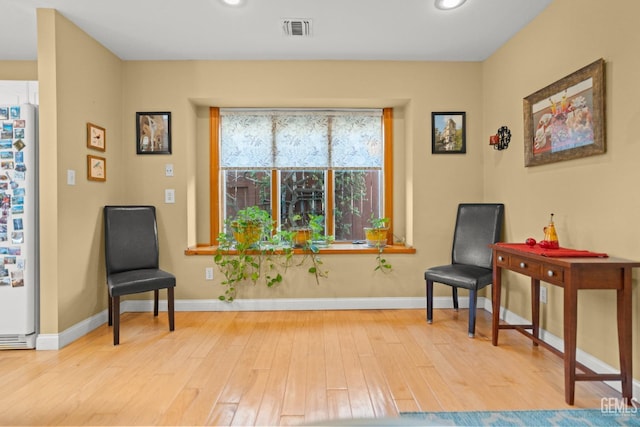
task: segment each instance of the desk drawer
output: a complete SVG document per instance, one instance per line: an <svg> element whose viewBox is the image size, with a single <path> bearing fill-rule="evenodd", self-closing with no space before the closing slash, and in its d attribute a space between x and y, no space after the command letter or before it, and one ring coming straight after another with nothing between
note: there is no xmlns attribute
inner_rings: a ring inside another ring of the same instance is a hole
<svg viewBox="0 0 640 427"><path fill-rule="evenodd" d="M558 266L553 265L543 264L541 270L541 275L540 279L547 282L559 285L562 285L564 280L564 272L563 268Z"/></svg>
<svg viewBox="0 0 640 427"><path fill-rule="evenodd" d="M536 278L540 278L542 270L542 264L538 262L512 255L510 256L508 261L508 265L511 270L519 272L530 276Z"/></svg>
<svg viewBox="0 0 640 427"><path fill-rule="evenodd" d="M496 264L500 267L508 268L509 266L509 260L510 256L507 254L498 252L496 255Z"/></svg>
<svg viewBox="0 0 640 427"><path fill-rule="evenodd" d="M525 274L531 277L553 284L562 285L564 281L564 269L559 266L542 262L535 261L514 255L498 252L496 255L496 262L497 266L521 273Z"/></svg>

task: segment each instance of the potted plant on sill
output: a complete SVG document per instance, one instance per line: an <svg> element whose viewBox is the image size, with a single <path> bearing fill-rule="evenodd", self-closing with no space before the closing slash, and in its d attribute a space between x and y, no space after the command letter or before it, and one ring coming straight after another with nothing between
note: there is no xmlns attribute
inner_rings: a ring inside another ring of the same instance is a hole
<svg viewBox="0 0 640 427"><path fill-rule="evenodd" d="M272 220L270 214L257 206L250 206L237 212L233 218L227 221L228 228L232 230L233 236L236 242L236 246L241 246L246 245L250 247L258 243L272 228Z"/></svg>
<svg viewBox="0 0 640 427"><path fill-rule="evenodd" d="M322 261L319 255L320 247L325 247L329 245L332 238L323 234L324 228L324 216L320 215L308 214L308 221L303 224L299 224L303 217L297 213L292 219L297 225L292 228L293 237L292 244L293 246L302 250L304 256L296 266L301 266L309 262L308 272L314 275L317 284L319 284L319 278L328 278L328 271L322 269Z"/></svg>
<svg viewBox="0 0 640 427"><path fill-rule="evenodd" d="M220 233L218 237L218 247L214 257L214 261L222 273L225 279L220 283L226 287L224 295L218 296L220 300L231 302L235 299L237 284L248 281L255 283L262 277L269 288L283 280L279 267L286 268L291 256L291 249L280 244L278 240L279 236L272 236L273 220L268 212L256 206L252 206L241 210L232 218L228 219L226 223L228 232ZM261 245L262 241L267 244Z"/></svg>
<svg viewBox="0 0 640 427"><path fill-rule="evenodd" d="M389 272L392 268L392 266L382 255L387 242L390 221L389 218L383 217L376 217L372 214L370 221L371 227L364 227L366 242L367 246L376 248L377 250L375 271Z"/></svg>
<svg viewBox="0 0 640 427"><path fill-rule="evenodd" d="M387 235L389 228L389 218L385 218L375 217L372 215L369 221L371 226L369 227L364 227L366 242L367 246L372 247L380 248L386 246L387 239Z"/></svg>
<svg viewBox="0 0 640 427"><path fill-rule="evenodd" d="M304 223L300 223L303 217L299 214L295 214L293 217L293 221L298 224L291 228L294 234L293 241L294 246L298 248L303 248L308 245L309 241L314 245L318 247L327 247L334 241L333 236L324 235L325 221L324 215L308 214L308 220Z"/></svg>
<svg viewBox="0 0 640 427"><path fill-rule="evenodd" d="M235 298L238 285L244 282L251 282L255 284L262 279L268 288L283 282L283 275L293 263L293 249L296 231L283 230L276 233L274 229L274 223L269 213L255 206L240 210L234 217L226 221L228 232L218 234L218 246L214 257L214 261L225 278L221 283L226 288L224 294L218 297L223 301L232 302ZM322 262L319 256L319 248L312 241L310 232L308 239L302 241L300 247L304 256L296 266L301 266L309 263L308 272L314 276L319 285L319 277L327 278L328 272L322 269Z"/></svg>

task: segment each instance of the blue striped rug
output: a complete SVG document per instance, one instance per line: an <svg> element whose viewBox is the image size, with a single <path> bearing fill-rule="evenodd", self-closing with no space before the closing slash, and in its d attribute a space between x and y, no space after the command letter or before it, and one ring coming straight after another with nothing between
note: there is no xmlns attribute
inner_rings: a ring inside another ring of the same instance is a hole
<svg viewBox="0 0 640 427"><path fill-rule="evenodd" d="M609 413L596 409L513 411L481 411L459 412L404 412L399 415L408 420L417 421L421 424L427 426L524 426L529 427L536 426L592 426L596 427L613 426L640 426L640 409L631 408L627 411ZM411 425L415 425L412 421Z"/></svg>

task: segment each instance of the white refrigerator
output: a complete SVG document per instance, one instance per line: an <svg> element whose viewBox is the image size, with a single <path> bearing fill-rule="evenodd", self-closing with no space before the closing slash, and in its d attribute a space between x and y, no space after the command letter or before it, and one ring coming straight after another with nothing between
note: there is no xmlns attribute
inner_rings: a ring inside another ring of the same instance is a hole
<svg viewBox="0 0 640 427"><path fill-rule="evenodd" d="M0 122L2 126L0 130L0 349L15 348L35 348L37 321L37 294L38 290L37 273L37 244L38 240L37 231L37 107L31 104L20 105L0 105Z"/></svg>

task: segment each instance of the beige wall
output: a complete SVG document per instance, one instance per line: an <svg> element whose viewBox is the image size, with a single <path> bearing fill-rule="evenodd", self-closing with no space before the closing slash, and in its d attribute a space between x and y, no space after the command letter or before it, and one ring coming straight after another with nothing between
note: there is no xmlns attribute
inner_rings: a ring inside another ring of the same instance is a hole
<svg viewBox="0 0 640 427"><path fill-rule="evenodd" d="M0 61L0 80L38 80L37 67L37 61Z"/></svg>
<svg viewBox="0 0 640 427"><path fill-rule="evenodd" d="M42 332L57 333L106 308L100 207L112 203L147 203L157 205L162 250L160 263L178 275L177 299L214 299L221 293L217 282L204 281L204 267L214 265L209 256L184 256L185 248L201 240L206 221L206 190L202 181L207 140L206 106L304 106L344 107L393 106L397 118L395 216L402 234L417 250L417 254L389 256L395 271L390 275L373 274L373 256L325 256L331 277L318 286L304 273L294 273L278 288L249 287L238 296L252 298L382 296L420 296L424 295L423 269L448 260L456 204L463 201L500 201L506 204L506 240L519 241L531 235L539 239L550 212L554 212L562 245L605 251L617 256L640 260L640 232L634 226L640 202L634 190L640 173L635 165L640 150L635 125L640 121L638 73L640 58L633 54L640 38L633 20L640 11L640 4L632 0L619 1L615 9L598 0L555 0L547 10L484 63L446 63L339 61L220 61L122 62L61 16L49 10L38 11L38 68L41 108L41 164L42 286ZM600 156L525 169L522 142L522 98L602 56L607 62L607 154ZM614 314L616 298L604 292L591 291L580 297L578 347L617 367ZM172 111L172 156L139 156L135 154L135 111ZM431 111L466 111L468 154L444 157L430 154ZM85 180L85 127L87 120L107 128L107 183L93 183ZM549 288L549 304L543 307L543 327L561 337L561 291ZM526 280L510 274L505 279L515 285L504 304L519 315L528 316ZM498 152L488 146L488 136L505 124L514 134L509 150ZM634 329L639 331L637 272L634 276ZM176 205L163 204L164 188L176 189ZM78 184L72 188L65 184L66 169L76 169ZM164 177L164 164L174 163L175 177ZM28 67L20 79L34 78ZM449 295L448 290L438 286L437 293ZM640 355L636 339L633 352Z"/></svg>
<svg viewBox="0 0 640 427"><path fill-rule="evenodd" d="M127 199L131 202L153 203L159 207L164 265L176 272L180 281L177 298L216 298L223 291L217 282L204 282L204 267L213 265L211 257L183 255L187 246L208 242L208 199L206 191L208 176L208 106L337 107L394 107L396 120L395 139L395 201L396 233L418 248L418 255L393 255L389 257L396 268L391 275L374 274L374 255L325 256L323 261L330 271L330 279L317 286L309 274L287 275L286 282L276 290L247 286L239 295L250 298L389 296L422 296L424 292L423 271L428 262L444 262L449 255L455 205L461 200L482 201L482 160L484 148L481 144L481 63L456 63L329 61L236 62L226 61L163 62L129 61L124 64L124 134L132 136L125 143L124 163L127 180L137 184L128 188ZM135 111L172 111L173 154L169 156L136 156L132 143L135 130ZM459 156L430 156L431 111L467 111L468 129L468 154ZM164 188L175 188L177 204L169 206L163 203ZM175 177L164 177L164 165L167 161L173 163Z"/></svg>
<svg viewBox="0 0 640 427"><path fill-rule="evenodd" d="M124 182L119 166L123 151L121 114L122 96L122 62L60 14L50 9L39 9L38 14L38 69L40 96L40 238L41 333L58 333L105 309L107 300L106 295L103 254L101 208L105 204L123 202ZM90 150L86 146L86 122L90 122L106 128L106 153ZM103 156L107 162L107 183L87 181L87 154ZM66 174L69 169L76 171L76 185L66 185Z"/></svg>
<svg viewBox="0 0 640 427"><path fill-rule="evenodd" d="M556 0L535 20L483 64L483 140L504 124L512 130L513 138L508 150L499 152L486 148L484 155L485 198L506 200L506 239L512 241L522 241L530 235L539 240L543 237L542 229L553 211L560 242L564 246L606 252L614 256L640 260L640 227L636 226L640 213L639 181L640 135L637 130L640 117L638 71L640 67L640 56L634 53L640 43L640 36L636 17L640 15L640 2L633 0L606 2L595 0ZM606 154L553 164L524 168L522 98L600 58L606 60ZM583 291L579 298L578 321L578 347L613 366L618 366L615 314L615 292L599 291ZM562 290L549 285L549 303L543 306L543 327L557 336L562 336ZM519 286L512 286L504 305L526 317L530 316L528 308L529 281L516 275L509 275L506 280ZM638 335L640 329L638 294L638 271L634 275L633 317L635 362L640 354ZM633 377L639 378L640 367L636 362Z"/></svg>

